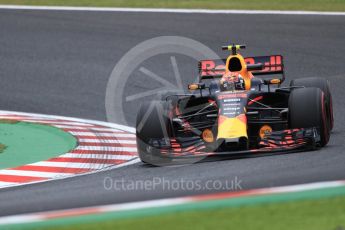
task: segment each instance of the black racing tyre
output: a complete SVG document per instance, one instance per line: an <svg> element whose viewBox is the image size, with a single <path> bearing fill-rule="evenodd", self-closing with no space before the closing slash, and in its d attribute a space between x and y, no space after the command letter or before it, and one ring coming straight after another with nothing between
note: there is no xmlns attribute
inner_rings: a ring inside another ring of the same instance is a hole
<svg viewBox="0 0 345 230"><path fill-rule="evenodd" d="M325 94L318 88L299 88L293 90L290 95L289 100L289 122L290 128L303 128L320 127L320 135L321 139L319 143L321 147L326 146L328 142L330 137L329 117L327 117L326 109L328 105L326 104L328 103L325 99Z"/></svg>
<svg viewBox="0 0 345 230"><path fill-rule="evenodd" d="M170 103L165 101L153 101L151 102L144 102L141 106L139 110L137 115L136 128L136 134L138 153L140 158L142 162L149 164L156 165L165 164L171 161L169 158L161 156L161 152L159 148L153 147L149 140L155 139L159 139L168 138L172 136L172 129L171 120L169 116Z"/></svg>
<svg viewBox="0 0 345 230"><path fill-rule="evenodd" d="M311 87L320 88L325 94L325 99L327 102L328 107L326 109L330 119L329 120L329 124L330 130L332 130L334 126L334 122L333 109L332 97L330 89L330 85L329 81L323 78L315 77L311 77L309 78L304 78L292 80L290 83L290 86L298 86Z"/></svg>

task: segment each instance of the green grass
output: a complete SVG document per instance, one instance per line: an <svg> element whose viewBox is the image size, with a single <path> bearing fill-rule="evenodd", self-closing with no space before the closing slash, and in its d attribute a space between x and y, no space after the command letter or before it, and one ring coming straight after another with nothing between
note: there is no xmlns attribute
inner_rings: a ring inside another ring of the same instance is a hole
<svg viewBox="0 0 345 230"><path fill-rule="evenodd" d="M0 149L1 152L0 157L0 169L11 168L48 159L49 158L55 157L67 152L74 148L77 144L77 140L69 133L55 127L40 124L21 122L10 120L0 120L0 142L1 140Z"/></svg>
<svg viewBox="0 0 345 230"><path fill-rule="evenodd" d="M14 120L0 119L0 124L15 124L19 122ZM0 144L0 154L4 152L4 151L7 147L6 145L2 144Z"/></svg>
<svg viewBox="0 0 345 230"><path fill-rule="evenodd" d="M217 9L248 9L271 10L308 10L331 11L345 11L345 0L0 0L0 4L11 4L34 5L44 5L75 6L121 7L126 7L171 8L194 8Z"/></svg>
<svg viewBox="0 0 345 230"><path fill-rule="evenodd" d="M277 230L305 229L318 230L330 230L345 229L345 195L340 197L326 198L317 200L301 201L249 206L244 206L236 208L223 208L214 210L181 212L148 217L142 217L134 219L125 219L103 222L96 222L92 223L52 228L37 228L40 230L87 230L100 229L104 230L123 229L129 230L152 229L178 230L191 229L215 229L219 230L224 229L234 229Z"/></svg>

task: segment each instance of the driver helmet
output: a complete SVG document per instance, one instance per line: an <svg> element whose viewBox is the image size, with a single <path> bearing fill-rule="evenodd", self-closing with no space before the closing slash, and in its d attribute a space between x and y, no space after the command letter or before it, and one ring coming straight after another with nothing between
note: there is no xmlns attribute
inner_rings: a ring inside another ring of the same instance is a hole
<svg viewBox="0 0 345 230"><path fill-rule="evenodd" d="M235 72L228 72L223 75L220 81L220 87L221 91L230 91L241 90L245 90L245 81L244 79L239 73Z"/></svg>

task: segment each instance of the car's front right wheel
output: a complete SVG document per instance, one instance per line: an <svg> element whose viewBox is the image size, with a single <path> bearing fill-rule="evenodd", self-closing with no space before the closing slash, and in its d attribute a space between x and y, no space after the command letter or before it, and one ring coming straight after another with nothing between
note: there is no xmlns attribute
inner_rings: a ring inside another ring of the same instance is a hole
<svg viewBox="0 0 345 230"><path fill-rule="evenodd" d="M292 90L289 99L289 122L290 128L307 128L318 127L320 130L320 143L319 143L321 147L325 146L329 142L330 136L330 129L329 114L327 113L328 103L325 97L325 93L321 89L317 88L300 88Z"/></svg>
<svg viewBox="0 0 345 230"><path fill-rule="evenodd" d="M325 100L327 101L327 105L326 112L329 113L329 121L330 129L332 130L334 126L334 121L332 101L332 97L331 93L330 84L328 80L323 78L317 77L309 77L307 78L302 78L291 80L290 85L290 86L295 87L299 87L299 86L307 88L309 87L313 87L321 89L324 92L325 96Z"/></svg>

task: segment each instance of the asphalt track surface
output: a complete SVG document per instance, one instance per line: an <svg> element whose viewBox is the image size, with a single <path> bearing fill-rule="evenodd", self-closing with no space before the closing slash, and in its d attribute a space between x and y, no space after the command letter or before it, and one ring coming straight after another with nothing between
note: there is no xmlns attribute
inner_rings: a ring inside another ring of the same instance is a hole
<svg viewBox="0 0 345 230"><path fill-rule="evenodd" d="M106 120L104 101L107 82L115 63L133 46L147 39L164 35L174 35L188 37L201 42L214 50L231 41L248 43L247 55L260 55L272 53L281 53L286 59L287 78L291 78L319 76L330 79L334 96L335 126L329 145L320 151L202 163L179 167L149 167L140 163L126 167L105 172L57 181L0 190L0 216L30 212L152 199L204 193L219 192L219 189L205 190L174 188L168 189L166 181L173 182L177 180L193 181L203 185L210 180L224 181L239 178L242 189L247 189L341 179L345 179L345 152L344 148L345 126L344 106L345 72L344 58L345 18L341 16L247 15L223 15L147 13L54 12L38 11L0 10L0 75L1 79L0 102L0 109L77 117L100 120ZM151 181L154 177L166 180L151 190L104 189L104 181L105 177L110 177L114 180L124 180L127 185L135 181ZM139 83L132 80L126 87L126 92L133 92L145 88L149 89L155 84L147 81ZM135 112L131 108L126 112L132 125ZM157 65L158 71L165 71L164 64Z"/></svg>

